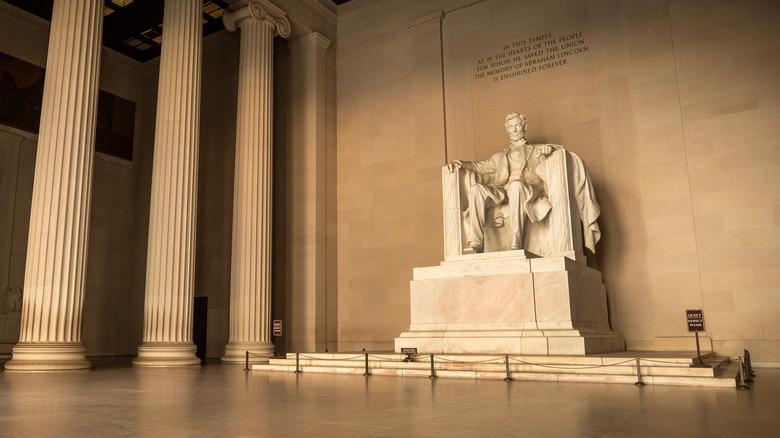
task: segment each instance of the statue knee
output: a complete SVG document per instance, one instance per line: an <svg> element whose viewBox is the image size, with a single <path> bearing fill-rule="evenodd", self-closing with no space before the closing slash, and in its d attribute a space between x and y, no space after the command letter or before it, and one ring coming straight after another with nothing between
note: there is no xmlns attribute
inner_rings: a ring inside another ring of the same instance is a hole
<svg viewBox="0 0 780 438"><path fill-rule="evenodd" d="M471 205L475 201L484 202L487 196L486 191L480 184L473 184L470 188L468 195L469 202Z"/></svg>

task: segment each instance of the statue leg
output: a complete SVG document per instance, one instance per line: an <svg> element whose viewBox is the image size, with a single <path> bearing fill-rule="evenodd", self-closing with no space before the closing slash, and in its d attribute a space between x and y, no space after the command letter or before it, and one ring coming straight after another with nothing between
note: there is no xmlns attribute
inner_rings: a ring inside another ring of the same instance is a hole
<svg viewBox="0 0 780 438"><path fill-rule="evenodd" d="M505 196L499 189L481 184L474 184L469 187L468 204L469 226L467 236L467 245L472 248L475 252L480 253L484 251L484 233L486 208L491 206L500 204L504 200Z"/></svg>
<svg viewBox="0 0 780 438"><path fill-rule="evenodd" d="M522 240L525 217L524 207L526 199L526 195L522 181L512 181L507 188L507 192L509 207L509 215L511 239L509 245L509 250L515 250L523 248L523 244Z"/></svg>

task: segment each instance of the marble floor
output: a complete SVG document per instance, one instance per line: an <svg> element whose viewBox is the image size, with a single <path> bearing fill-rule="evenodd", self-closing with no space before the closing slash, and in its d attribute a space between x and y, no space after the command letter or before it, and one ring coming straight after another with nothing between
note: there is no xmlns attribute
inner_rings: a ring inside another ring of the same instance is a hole
<svg viewBox="0 0 780 438"><path fill-rule="evenodd" d="M94 359L92 371L64 373L26 373L0 372L0 437L104 437L127 436L160 437L554 437L780 437L780 369L760 369L750 390L612 384L532 382L417 378L262 372L245 372L241 366L210 362L201 367L160 369L133 368L129 358Z"/></svg>

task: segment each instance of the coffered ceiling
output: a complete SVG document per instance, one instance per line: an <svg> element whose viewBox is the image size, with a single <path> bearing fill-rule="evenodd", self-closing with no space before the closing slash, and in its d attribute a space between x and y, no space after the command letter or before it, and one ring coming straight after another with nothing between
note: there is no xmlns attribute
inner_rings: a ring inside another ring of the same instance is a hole
<svg viewBox="0 0 780 438"><path fill-rule="evenodd" d="M160 0L104 0L104 22L103 45L128 56L141 62L145 62L159 56L163 34L162 26L164 1ZM204 0L203 5L203 37L207 36L224 28L221 17L224 10L229 4L223 0ZM49 21L51 20L53 0L2 0ZM337 5L345 3L350 0L331 0Z"/></svg>

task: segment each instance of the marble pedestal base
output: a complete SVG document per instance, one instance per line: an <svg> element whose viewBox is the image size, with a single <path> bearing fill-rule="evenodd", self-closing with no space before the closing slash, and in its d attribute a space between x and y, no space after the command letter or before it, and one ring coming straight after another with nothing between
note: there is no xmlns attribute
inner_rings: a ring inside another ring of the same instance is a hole
<svg viewBox="0 0 780 438"><path fill-rule="evenodd" d="M229 342L225 348L225 355L221 357L221 362L238 363L244 364L246 360L246 352L250 351L249 360L250 363L267 363L269 358L274 355L275 347L272 343L262 342Z"/></svg>
<svg viewBox="0 0 780 438"><path fill-rule="evenodd" d="M80 343L18 343L12 348L13 358L5 364L6 370L15 371L60 371L85 370L91 368L91 363L86 358L86 347Z"/></svg>
<svg viewBox="0 0 780 438"><path fill-rule="evenodd" d="M192 343L154 343L144 343L138 346L138 356L132 361L133 365L142 366L164 367L171 366L179 366L200 365L201 361L196 355L196 346Z"/></svg>
<svg viewBox="0 0 780 438"><path fill-rule="evenodd" d="M439 266L414 269L414 279L411 283L411 328L395 339L395 351L400 352L401 348L414 347L421 353L585 354L625 350L623 339L609 328L606 293L600 272L566 257L539 258L520 250L450 257Z"/></svg>

